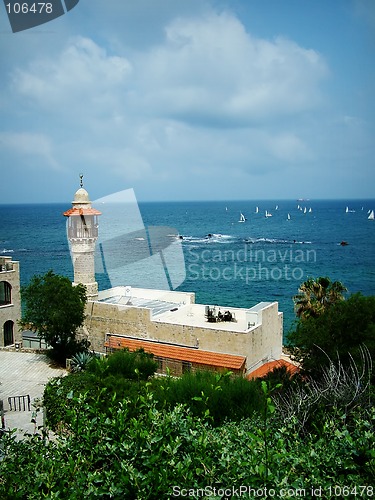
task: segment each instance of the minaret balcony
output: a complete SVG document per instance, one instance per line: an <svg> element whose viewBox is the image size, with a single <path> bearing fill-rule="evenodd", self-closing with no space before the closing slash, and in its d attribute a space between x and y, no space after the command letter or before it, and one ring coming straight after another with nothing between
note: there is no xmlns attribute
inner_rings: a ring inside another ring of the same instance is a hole
<svg viewBox="0 0 375 500"><path fill-rule="evenodd" d="M80 239L97 238L98 236L98 227L69 227L68 230L68 238L71 239Z"/></svg>

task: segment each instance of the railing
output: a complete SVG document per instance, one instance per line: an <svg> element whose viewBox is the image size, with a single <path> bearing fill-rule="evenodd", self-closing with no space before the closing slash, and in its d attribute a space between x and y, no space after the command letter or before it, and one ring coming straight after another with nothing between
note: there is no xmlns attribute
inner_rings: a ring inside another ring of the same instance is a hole
<svg viewBox="0 0 375 500"><path fill-rule="evenodd" d="M96 227L83 227L79 228L69 227L68 230L68 237L71 238L93 238L98 237L98 228Z"/></svg>
<svg viewBox="0 0 375 500"><path fill-rule="evenodd" d="M23 396L18 396L8 397L8 402L10 410L19 411L30 411L30 397L29 395L25 395Z"/></svg>

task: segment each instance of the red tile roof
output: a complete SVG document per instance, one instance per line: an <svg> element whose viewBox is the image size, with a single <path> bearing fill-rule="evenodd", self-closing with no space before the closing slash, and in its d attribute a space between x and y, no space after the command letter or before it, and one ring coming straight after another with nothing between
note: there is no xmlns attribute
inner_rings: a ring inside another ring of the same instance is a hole
<svg viewBox="0 0 375 500"><path fill-rule="evenodd" d="M190 362L196 364L225 368L235 370L241 370L244 368L246 357L242 356L205 351L194 348L182 347L159 342L154 342L132 339L125 337L110 335L104 345L109 348L116 349L128 348L131 352L141 348L157 357L165 358L174 360Z"/></svg>
<svg viewBox="0 0 375 500"><path fill-rule="evenodd" d="M286 367L287 371L292 375L299 371L299 367L286 360L281 359L266 363L260 367L249 373L247 376L248 379L252 379L259 378L263 377L276 368Z"/></svg>
<svg viewBox="0 0 375 500"><path fill-rule="evenodd" d="M67 216L72 216L91 215L101 215L101 212L93 208L82 208L74 207L64 212L63 215L69 217Z"/></svg>

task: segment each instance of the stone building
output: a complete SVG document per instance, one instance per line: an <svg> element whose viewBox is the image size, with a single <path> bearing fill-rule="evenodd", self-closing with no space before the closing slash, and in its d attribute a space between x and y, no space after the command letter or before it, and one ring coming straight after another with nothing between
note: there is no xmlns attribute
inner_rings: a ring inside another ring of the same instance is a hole
<svg viewBox="0 0 375 500"><path fill-rule="evenodd" d="M280 359L282 352L283 315L278 310L278 302L262 302L248 309L213 305L196 304L194 293L132 287L132 282L99 292L95 278L95 243L98 236L98 217L101 213L92 207L87 191L83 188L81 179L81 186L75 194L72 208L63 213L68 218L68 237L71 247L74 270L74 282L83 284L87 287L89 300L87 305L86 318L83 330L95 351L104 353L116 349L126 348L133 350L141 348L154 354L159 366L159 371L165 372L167 368L174 374L179 374L187 370L207 367L217 370L228 369L238 373L247 374L268 362Z"/></svg>
<svg viewBox="0 0 375 500"><path fill-rule="evenodd" d="M20 273L19 262L15 261L9 256L0 256L0 347L5 347L16 343L20 343L23 335L19 332L18 323L21 317L20 279Z"/></svg>

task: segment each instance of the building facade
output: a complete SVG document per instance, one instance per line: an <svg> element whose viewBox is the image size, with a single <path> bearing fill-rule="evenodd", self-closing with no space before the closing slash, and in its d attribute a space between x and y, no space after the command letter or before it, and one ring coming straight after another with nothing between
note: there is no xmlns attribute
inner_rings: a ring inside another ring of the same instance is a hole
<svg viewBox="0 0 375 500"><path fill-rule="evenodd" d="M20 271L19 262L15 261L9 256L0 256L0 347L6 347L21 342L22 336L18 327L18 322L21 318L20 276Z"/></svg>

